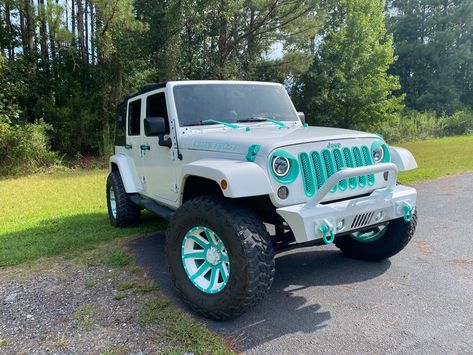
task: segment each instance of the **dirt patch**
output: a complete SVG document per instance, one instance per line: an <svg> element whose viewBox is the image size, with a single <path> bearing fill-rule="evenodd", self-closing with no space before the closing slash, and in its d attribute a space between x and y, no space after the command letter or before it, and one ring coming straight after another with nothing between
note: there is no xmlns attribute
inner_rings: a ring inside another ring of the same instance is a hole
<svg viewBox="0 0 473 355"><path fill-rule="evenodd" d="M463 259L453 259L448 261L449 263L459 265L473 265L473 260Z"/></svg>
<svg viewBox="0 0 473 355"><path fill-rule="evenodd" d="M414 240L413 243L416 248L422 253L425 255L428 255L432 253L432 247L428 242L420 240Z"/></svg>

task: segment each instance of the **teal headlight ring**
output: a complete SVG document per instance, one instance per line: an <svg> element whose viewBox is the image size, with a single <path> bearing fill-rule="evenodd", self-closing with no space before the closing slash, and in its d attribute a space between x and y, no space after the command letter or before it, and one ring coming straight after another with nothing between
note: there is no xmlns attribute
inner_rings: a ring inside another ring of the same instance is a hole
<svg viewBox="0 0 473 355"><path fill-rule="evenodd" d="M287 151L280 150L275 152L270 156L269 161L269 170L274 178L279 182L283 184L289 184L295 181L298 177L300 168L299 167L298 159ZM273 158L280 157L285 158L289 160L290 166L288 173L284 176L279 176L274 172L273 167Z"/></svg>
<svg viewBox="0 0 473 355"><path fill-rule="evenodd" d="M383 149L383 159L379 162L377 163L386 163L391 161L390 152L388 147L386 143L382 141L378 140L376 140L371 146L371 154L377 149L380 147ZM375 163L374 158L372 158Z"/></svg>

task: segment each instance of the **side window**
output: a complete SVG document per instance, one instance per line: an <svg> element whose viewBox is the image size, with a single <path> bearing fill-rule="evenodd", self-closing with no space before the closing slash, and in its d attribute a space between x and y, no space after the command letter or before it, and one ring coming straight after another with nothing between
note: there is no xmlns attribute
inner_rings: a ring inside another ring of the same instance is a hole
<svg viewBox="0 0 473 355"><path fill-rule="evenodd" d="M166 134L170 134L169 122L167 110L166 106L165 93L159 93L147 97L146 116L149 117L162 117L165 119L166 129Z"/></svg>
<svg viewBox="0 0 473 355"><path fill-rule="evenodd" d="M124 146L126 143L126 103L122 103L118 106L117 113L117 118L115 136L115 145L118 146Z"/></svg>
<svg viewBox="0 0 473 355"><path fill-rule="evenodd" d="M129 103L128 112L128 131L129 135L139 135L140 133L140 125L141 103L141 99Z"/></svg>

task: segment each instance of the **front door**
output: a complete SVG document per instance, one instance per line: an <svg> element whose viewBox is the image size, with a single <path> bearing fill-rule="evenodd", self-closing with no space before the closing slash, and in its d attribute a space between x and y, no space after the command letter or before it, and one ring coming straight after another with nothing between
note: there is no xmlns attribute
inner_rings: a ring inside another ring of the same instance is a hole
<svg viewBox="0 0 473 355"><path fill-rule="evenodd" d="M166 124L166 139L170 133L170 127L165 94L164 89L154 92L144 97L143 101L145 105L142 117L142 135L140 147L142 158L142 170L144 177L144 194L150 198L157 199L166 200L170 202L175 202L178 198L178 192L176 182L176 172L173 148L159 146L159 137L149 137L145 135L143 121L145 117L164 117Z"/></svg>

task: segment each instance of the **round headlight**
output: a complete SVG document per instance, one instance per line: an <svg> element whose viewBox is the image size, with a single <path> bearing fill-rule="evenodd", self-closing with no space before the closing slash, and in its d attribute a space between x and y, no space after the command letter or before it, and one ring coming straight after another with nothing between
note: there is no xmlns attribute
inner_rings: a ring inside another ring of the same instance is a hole
<svg viewBox="0 0 473 355"><path fill-rule="evenodd" d="M279 156L275 156L273 159L272 164L272 168L275 175L279 177L283 177L287 175L290 169L290 162L288 158L283 157Z"/></svg>
<svg viewBox="0 0 473 355"><path fill-rule="evenodd" d="M384 150L383 146L380 146L376 148L372 151L372 156L375 163L379 163L383 161L384 155Z"/></svg>

